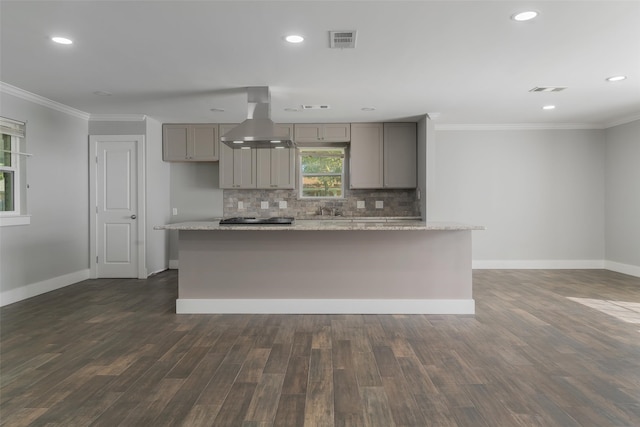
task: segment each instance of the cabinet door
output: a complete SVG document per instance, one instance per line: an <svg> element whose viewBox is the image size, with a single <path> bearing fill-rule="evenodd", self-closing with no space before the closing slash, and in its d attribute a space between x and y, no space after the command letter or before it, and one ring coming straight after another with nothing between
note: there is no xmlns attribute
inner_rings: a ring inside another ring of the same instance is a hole
<svg viewBox="0 0 640 427"><path fill-rule="evenodd" d="M219 147L218 126L213 124L197 124L191 125L192 129L192 136L193 140L192 145L192 151L191 160L198 161L215 161L219 160Z"/></svg>
<svg viewBox="0 0 640 427"><path fill-rule="evenodd" d="M351 131L349 184L351 189L368 189L383 188L383 127L382 123L355 123L351 125Z"/></svg>
<svg viewBox="0 0 640 427"><path fill-rule="evenodd" d="M184 124L165 124L163 127L163 161L183 161L187 160L188 152L188 143L190 136L190 130L188 125Z"/></svg>
<svg viewBox="0 0 640 427"><path fill-rule="evenodd" d="M277 151L274 149L261 148L256 150L256 170L257 188L266 189L271 188L272 184L271 179L271 155L273 151Z"/></svg>
<svg viewBox="0 0 640 427"><path fill-rule="evenodd" d="M248 149L230 149L233 153L233 176L234 188L256 188L257 184L256 173L256 153L257 149L252 148Z"/></svg>
<svg viewBox="0 0 640 427"><path fill-rule="evenodd" d="M295 189L295 149L291 148L283 148L281 149L256 149L257 153L256 165L257 173L257 188L272 189Z"/></svg>
<svg viewBox="0 0 640 427"><path fill-rule="evenodd" d="M322 142L349 142L351 139L351 125L347 123L342 123L338 124L326 124L322 125L323 132L322 137Z"/></svg>
<svg viewBox="0 0 640 427"><path fill-rule="evenodd" d="M219 147L219 187L222 189L229 189L234 188L234 153L233 155L234 150L224 144L221 143Z"/></svg>
<svg viewBox="0 0 640 427"><path fill-rule="evenodd" d="M269 166L270 166L269 188L290 189L295 189L295 148L287 148L283 149L271 149ZM276 124L277 130L293 138L294 128L294 124Z"/></svg>
<svg viewBox="0 0 640 427"><path fill-rule="evenodd" d="M384 123L384 184L385 188L416 188L417 182L417 131L415 123Z"/></svg>
<svg viewBox="0 0 640 427"><path fill-rule="evenodd" d="M294 140L297 142L317 142L321 141L322 137L322 129L321 125L317 124L294 124Z"/></svg>
<svg viewBox="0 0 640 427"><path fill-rule="evenodd" d="M350 141L350 124L346 123L339 123L337 124L296 124L294 127L294 140L297 142L307 143L320 142L346 142Z"/></svg>

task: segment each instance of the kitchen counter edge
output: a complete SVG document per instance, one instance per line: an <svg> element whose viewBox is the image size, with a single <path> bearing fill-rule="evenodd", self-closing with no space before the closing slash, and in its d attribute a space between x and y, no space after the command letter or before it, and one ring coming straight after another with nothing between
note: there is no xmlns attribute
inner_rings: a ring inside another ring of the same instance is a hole
<svg viewBox="0 0 640 427"><path fill-rule="evenodd" d="M349 221L341 220L297 220L291 225L219 225L219 221L197 221L185 222L155 226L155 230L203 231L218 231L222 230L245 231L338 231L361 230L405 230L428 231L452 231L475 230L485 230L484 226L471 225L451 222L428 222L413 220L395 220L365 221L353 220Z"/></svg>

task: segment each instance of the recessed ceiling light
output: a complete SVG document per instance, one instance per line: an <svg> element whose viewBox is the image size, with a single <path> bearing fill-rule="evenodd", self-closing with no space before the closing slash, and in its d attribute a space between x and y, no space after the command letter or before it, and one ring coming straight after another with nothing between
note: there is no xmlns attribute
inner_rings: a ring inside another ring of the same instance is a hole
<svg viewBox="0 0 640 427"><path fill-rule="evenodd" d="M556 106L554 105L547 105L542 107L543 110L552 110L556 108Z"/></svg>
<svg viewBox="0 0 640 427"><path fill-rule="evenodd" d="M107 91L103 91L99 90L100 91L94 91L93 93L94 95L103 96L111 96L112 94L112 93Z"/></svg>
<svg viewBox="0 0 640 427"><path fill-rule="evenodd" d="M301 111L297 108L290 107L288 108L283 109L288 112L297 112Z"/></svg>
<svg viewBox="0 0 640 427"><path fill-rule="evenodd" d="M223 112L226 110L219 108L211 108L210 111L215 112Z"/></svg>
<svg viewBox="0 0 640 427"><path fill-rule="evenodd" d="M275 144L279 144L283 141L279 140L271 140L270 143Z"/></svg>
<svg viewBox="0 0 640 427"><path fill-rule="evenodd" d="M276 146L275 149L283 149L286 147L282 146Z"/></svg>
<svg viewBox="0 0 640 427"><path fill-rule="evenodd" d="M285 37L285 40L290 43L300 43L304 41L304 39L302 36L298 35L289 35Z"/></svg>
<svg viewBox="0 0 640 427"><path fill-rule="evenodd" d="M241 149L246 150L252 149L250 148L252 147L244 146L242 147L241 148Z"/></svg>
<svg viewBox="0 0 640 427"><path fill-rule="evenodd" d="M243 141L233 141L233 144L242 144L245 142Z"/></svg>
<svg viewBox="0 0 640 427"><path fill-rule="evenodd" d="M620 75L616 76L608 77L606 80L609 82L615 82L625 80L627 77L623 75Z"/></svg>
<svg viewBox="0 0 640 427"><path fill-rule="evenodd" d="M364 107L360 109L363 111L374 111L377 109L374 107Z"/></svg>
<svg viewBox="0 0 640 427"><path fill-rule="evenodd" d="M56 43L60 44L69 45L73 43L73 41L67 38L58 36L53 36L55 37L51 37L51 40Z"/></svg>
<svg viewBox="0 0 640 427"><path fill-rule="evenodd" d="M523 21L527 21L533 19L538 16L538 12L534 11L522 11L524 12L519 12L512 15L511 18L516 21L522 22Z"/></svg>

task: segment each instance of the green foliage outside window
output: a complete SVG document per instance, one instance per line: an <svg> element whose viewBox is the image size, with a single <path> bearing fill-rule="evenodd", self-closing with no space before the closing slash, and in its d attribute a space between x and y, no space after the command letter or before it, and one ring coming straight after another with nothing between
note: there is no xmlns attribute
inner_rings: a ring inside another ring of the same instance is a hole
<svg viewBox="0 0 640 427"><path fill-rule="evenodd" d="M302 177L301 194L302 197L332 197L336 198L343 197L343 184L344 152L341 148L337 150L314 150L301 152L301 173Z"/></svg>

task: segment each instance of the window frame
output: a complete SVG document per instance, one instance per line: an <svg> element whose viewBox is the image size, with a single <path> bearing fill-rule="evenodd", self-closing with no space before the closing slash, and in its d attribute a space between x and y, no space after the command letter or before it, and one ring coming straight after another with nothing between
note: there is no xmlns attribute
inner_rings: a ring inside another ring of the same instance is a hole
<svg viewBox="0 0 640 427"><path fill-rule="evenodd" d="M11 166L0 165L0 171L12 173L12 184L13 209L9 211L0 211L0 226L5 226L26 225L30 224L30 216L24 213L25 205L24 201L26 196L26 186L23 181L26 171L25 158L31 155L21 151L22 145L23 147L25 123L5 118L0 116L0 134L9 136L11 141L11 145L9 150L4 150L4 145L0 149L4 151L5 155L9 154L11 161Z"/></svg>
<svg viewBox="0 0 640 427"><path fill-rule="evenodd" d="M298 171L299 169L298 178L299 185L298 194L298 198L306 200L330 200L345 199L346 182L345 184L346 172L346 147L305 147L303 148L298 148ZM339 156L342 160L341 173L318 173L304 174L303 171L302 164L304 153L328 151L339 151L343 153ZM304 196L303 193L304 186L303 184L305 176L341 176L341 195L336 197L328 196Z"/></svg>

